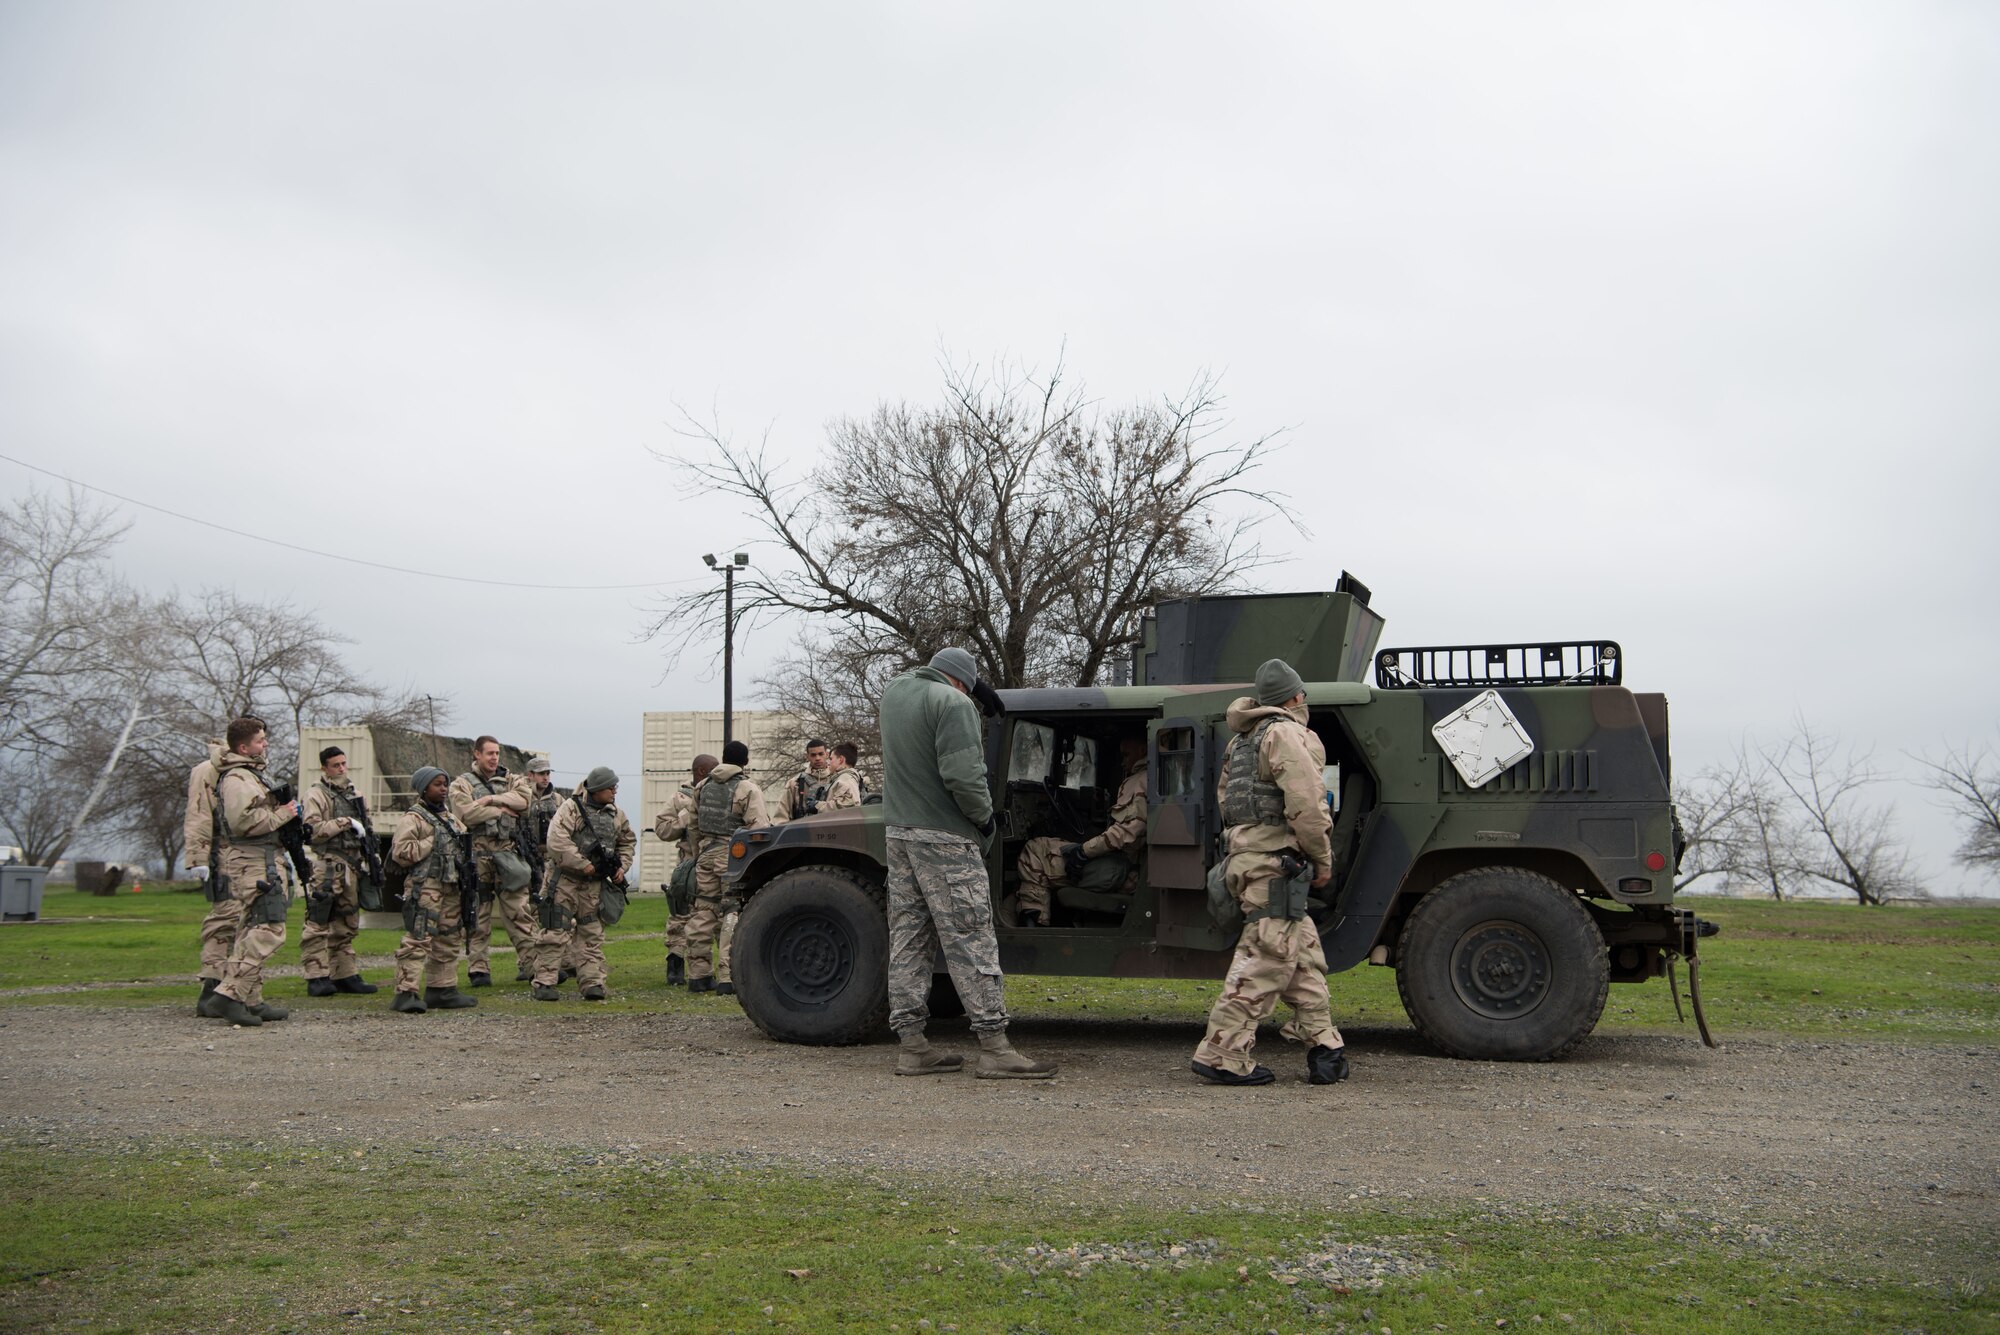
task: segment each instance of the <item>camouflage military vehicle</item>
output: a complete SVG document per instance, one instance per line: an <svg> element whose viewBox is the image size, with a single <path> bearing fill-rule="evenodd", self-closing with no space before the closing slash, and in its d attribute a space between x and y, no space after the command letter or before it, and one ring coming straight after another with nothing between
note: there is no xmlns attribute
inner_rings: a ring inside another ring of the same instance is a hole
<svg viewBox="0 0 2000 1335"><path fill-rule="evenodd" d="M1666 698L1625 689L1619 647L1607 641L1376 650L1383 619L1368 607L1368 589L1344 575L1335 592L1203 599L1161 605L1149 619L1130 687L1000 691L1005 716L987 721L987 755L999 828L988 859L1001 958L1008 974L1220 978L1235 940L1210 920L1204 883L1221 831L1215 780L1229 734L1223 715L1265 657L1284 656L1306 677L1311 727L1326 746L1335 878L1311 905L1333 973L1366 964L1395 968L1411 1022L1444 1053L1467 1058L1543 1060L1567 1054L1595 1027L1612 983L1642 983L1687 960L1698 1013L1696 938L1707 925L1672 904L1678 833L1670 801ZM748 893L731 959L740 1001L753 1022L774 1039L818 1044L859 1042L883 1031L886 1015L885 845L879 805L737 833L728 872ZM1135 894L1060 888L1049 927L1015 927L1016 860L1025 840L1045 833L1076 840L1104 828L1124 737L1146 739L1150 819ZM950 980L941 974L933 997L950 1014Z"/></svg>

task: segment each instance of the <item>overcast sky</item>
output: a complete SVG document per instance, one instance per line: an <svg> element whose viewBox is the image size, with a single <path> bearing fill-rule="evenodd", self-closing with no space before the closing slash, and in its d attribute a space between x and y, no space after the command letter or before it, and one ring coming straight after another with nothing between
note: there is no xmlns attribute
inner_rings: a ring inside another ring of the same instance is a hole
<svg viewBox="0 0 2000 1335"><path fill-rule="evenodd" d="M237 527L439 572L547 582L642 583L706 579L699 554L741 547L755 526L657 461L679 401L804 462L833 420L888 398L935 399L938 355L1050 365L1066 342L1071 372L1107 403L1161 396L1216 371L1241 434L1289 433L1271 482L1294 498L1310 537L1272 528L1266 589L1327 588L1343 567L1372 584L1391 644L1607 636L1626 645L1628 684L1670 694L1678 766L1719 761L1741 737L1780 741L1795 711L1908 772L1904 754L1995 734L2000 403L2000 7L1989 4L861 5L0 2L0 452ZM318 609L376 678L449 692L462 729L553 749L560 770L607 763L636 778L642 710L720 707L714 665L691 659L662 681L659 651L636 642L645 592L509 592L345 567L136 512L121 564L149 587L221 585ZM1951 826L1909 786L1890 789L1939 893L1993 891L1950 866ZM747 676L786 647L777 629L744 647ZM17 496L38 479L0 461L0 490Z"/></svg>

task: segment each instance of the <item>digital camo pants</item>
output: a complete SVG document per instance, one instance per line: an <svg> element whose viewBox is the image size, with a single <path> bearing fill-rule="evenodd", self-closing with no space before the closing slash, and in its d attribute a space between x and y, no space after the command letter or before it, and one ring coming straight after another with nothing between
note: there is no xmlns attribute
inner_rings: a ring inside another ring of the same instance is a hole
<svg viewBox="0 0 2000 1335"><path fill-rule="evenodd" d="M338 979L356 975L360 972L352 947L360 925L357 877L351 865L338 856L324 856L318 861L301 934L301 962L307 979ZM312 899L330 894L334 897L332 917L324 925L313 920Z"/></svg>
<svg viewBox="0 0 2000 1335"><path fill-rule="evenodd" d="M453 988L457 980L457 963L463 936L461 897L458 888L430 879L417 888L405 887L405 896L416 894L415 926L407 928L396 952L396 991L415 993L426 987Z"/></svg>
<svg viewBox="0 0 2000 1335"><path fill-rule="evenodd" d="M1295 1015L1280 1029L1283 1037L1312 1046L1340 1047L1344 1043L1331 1018L1330 997L1325 978L1326 962L1317 929L1309 917L1293 921L1265 917L1244 926L1220 995L1210 1012L1207 1030L1193 1060L1221 1070L1248 1075L1256 1065L1251 1056L1259 1023L1270 1016L1281 999L1292 1007ZM1267 905L1270 880L1279 873L1276 856L1238 854L1227 868L1231 891L1247 908Z"/></svg>
<svg viewBox="0 0 2000 1335"><path fill-rule="evenodd" d="M929 1019L928 1001L937 957L942 956L976 1034L1004 1032L1007 1021L986 864L978 845L968 838L938 832L897 830L887 836L889 961L888 966L889 1022L893 1030L921 1032Z"/></svg>

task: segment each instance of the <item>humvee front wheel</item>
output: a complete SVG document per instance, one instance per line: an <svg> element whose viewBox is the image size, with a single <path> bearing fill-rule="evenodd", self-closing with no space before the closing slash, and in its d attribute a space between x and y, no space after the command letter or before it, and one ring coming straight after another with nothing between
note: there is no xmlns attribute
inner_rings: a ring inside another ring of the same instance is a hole
<svg viewBox="0 0 2000 1335"><path fill-rule="evenodd" d="M872 1040L886 1031L888 1004L886 988L887 934L883 889L840 867L812 866L780 873L749 899L738 921L731 954L731 967L738 1000L747 1016L768 1036L781 1041L815 1045L847 1045Z"/></svg>
<svg viewBox="0 0 2000 1335"><path fill-rule="evenodd" d="M1567 1055L1591 1032L1601 1015L1608 991L1608 956L1601 934L1579 897L1545 875L1509 866L1467 870L1446 880L1416 905L1405 922L1399 943L1398 986L1405 1009L1418 1031L1449 1056L1475 1059L1541 1061Z"/></svg>

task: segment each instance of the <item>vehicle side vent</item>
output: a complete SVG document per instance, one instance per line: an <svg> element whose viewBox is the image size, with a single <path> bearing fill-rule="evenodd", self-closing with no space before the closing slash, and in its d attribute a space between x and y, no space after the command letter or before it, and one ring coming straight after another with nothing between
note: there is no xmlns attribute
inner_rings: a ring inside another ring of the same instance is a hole
<svg viewBox="0 0 2000 1335"><path fill-rule="evenodd" d="M1598 786L1597 753L1593 750L1552 750L1534 753L1475 789L1466 783L1447 757L1440 756L1442 790L1449 795L1488 795L1556 793L1594 793Z"/></svg>
<svg viewBox="0 0 2000 1335"><path fill-rule="evenodd" d="M1622 652L1615 641L1601 640L1504 644L1385 648L1375 655L1377 687L1389 690L1403 689L1567 685L1616 685L1622 682Z"/></svg>

